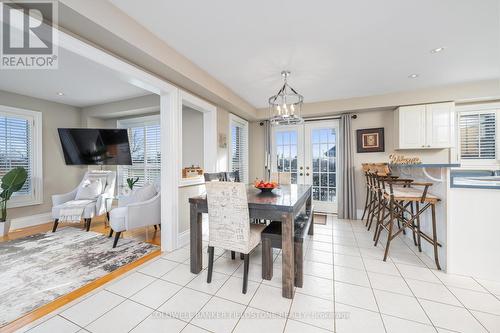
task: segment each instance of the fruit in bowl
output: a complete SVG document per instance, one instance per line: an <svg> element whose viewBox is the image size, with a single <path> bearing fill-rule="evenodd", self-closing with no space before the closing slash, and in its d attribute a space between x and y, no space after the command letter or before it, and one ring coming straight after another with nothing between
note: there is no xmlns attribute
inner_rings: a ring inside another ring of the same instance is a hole
<svg viewBox="0 0 500 333"><path fill-rule="evenodd" d="M256 180L254 184L255 187L263 192L270 192L275 189L279 187L279 184L275 182L266 182L262 180Z"/></svg>

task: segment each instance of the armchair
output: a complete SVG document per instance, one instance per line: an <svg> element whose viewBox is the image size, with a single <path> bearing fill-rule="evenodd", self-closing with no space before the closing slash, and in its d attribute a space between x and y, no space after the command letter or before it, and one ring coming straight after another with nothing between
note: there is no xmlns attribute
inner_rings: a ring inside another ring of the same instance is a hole
<svg viewBox="0 0 500 333"><path fill-rule="evenodd" d="M106 213L108 221L115 190L116 172L112 171L87 171L82 180L78 186L70 192L62 194L57 194L52 196L53 207L52 208L52 218L54 219L53 232L56 231L59 223L61 210L65 204L75 200L76 198L79 187L85 182L90 179L100 178L104 187L103 191L95 200L91 200L85 207L82 214L84 221L86 230L90 231L91 219L96 216L99 216Z"/></svg>
<svg viewBox="0 0 500 333"><path fill-rule="evenodd" d="M113 233L116 232L113 244L114 249L117 245L118 241L122 232L142 227L153 226L157 229L157 225L161 227L161 193L152 185L146 185L137 191L144 191L139 195L133 192L130 196L124 198L119 201L119 207L113 209L110 213L110 225L111 229L108 237L112 237Z"/></svg>

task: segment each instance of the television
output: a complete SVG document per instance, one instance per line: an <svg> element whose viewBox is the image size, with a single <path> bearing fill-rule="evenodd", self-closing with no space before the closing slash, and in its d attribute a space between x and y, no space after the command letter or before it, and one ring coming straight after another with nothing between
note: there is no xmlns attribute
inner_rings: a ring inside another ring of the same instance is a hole
<svg viewBox="0 0 500 333"><path fill-rule="evenodd" d="M58 130L66 165L132 165L127 129L105 129L83 128L59 128Z"/></svg>

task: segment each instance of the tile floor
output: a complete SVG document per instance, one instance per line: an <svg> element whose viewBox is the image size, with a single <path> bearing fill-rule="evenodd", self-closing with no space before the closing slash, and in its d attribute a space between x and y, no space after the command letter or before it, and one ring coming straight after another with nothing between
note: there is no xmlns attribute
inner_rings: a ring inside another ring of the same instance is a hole
<svg viewBox="0 0 500 333"><path fill-rule="evenodd" d="M275 266L273 281L263 281L260 276L260 248L251 256L250 279L247 295L242 295L242 261L232 261L228 253L218 250L211 284L206 284L206 269L196 276L189 272L189 249L186 247L147 263L118 280L112 282L23 329L32 333L49 332L170 332L196 333L287 332L388 332L422 333L429 332L500 332L500 282L487 281L465 276L455 276L434 270L432 260L416 251L413 245L402 238L391 245L390 260L382 261L383 246L373 247L371 240L372 233L367 231L361 221L339 220L331 216L325 226L315 225L315 236L309 241L306 254L304 288L297 288L292 301L281 297L281 258L279 252L275 251ZM203 261L206 267L207 258L206 254Z"/></svg>

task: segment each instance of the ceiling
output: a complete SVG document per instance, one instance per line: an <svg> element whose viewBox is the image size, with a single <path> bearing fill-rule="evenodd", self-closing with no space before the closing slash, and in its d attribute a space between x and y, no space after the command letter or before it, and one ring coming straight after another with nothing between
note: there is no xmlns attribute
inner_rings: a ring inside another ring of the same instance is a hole
<svg viewBox="0 0 500 333"><path fill-rule="evenodd" d="M464 0L379 0L318 0L314 1L292 0L217 1L109 0L160 38L256 107L266 106L268 96L277 92L281 84L280 71L286 69L293 71L289 83L305 97L305 102L312 102L382 94L500 77L500 45L499 0L468 1ZM434 54L429 51L444 46L444 51ZM408 78L413 73L418 74L417 78Z"/></svg>
<svg viewBox="0 0 500 333"><path fill-rule="evenodd" d="M52 70L1 70L0 77L0 90L16 93L79 107L84 107L116 101L146 95L151 93L134 86L114 72L81 56L77 55L59 47L59 64L58 69ZM57 92L63 92L64 96L59 96Z"/></svg>

